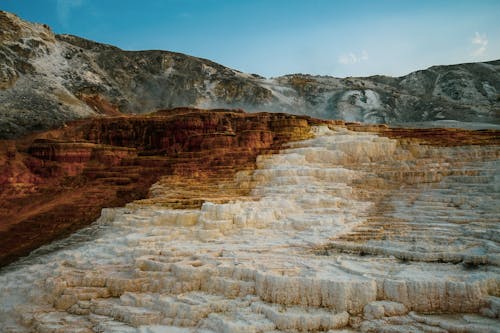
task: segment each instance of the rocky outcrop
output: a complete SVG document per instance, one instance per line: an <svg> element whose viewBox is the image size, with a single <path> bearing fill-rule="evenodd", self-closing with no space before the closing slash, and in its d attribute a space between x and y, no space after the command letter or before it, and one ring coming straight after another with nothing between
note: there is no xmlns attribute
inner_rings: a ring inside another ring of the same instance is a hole
<svg viewBox="0 0 500 333"><path fill-rule="evenodd" d="M212 178L230 178L239 170L253 167L257 155L274 151L290 140L304 139L310 136L310 125L320 122L313 119L282 114L247 114L238 110L197 110L187 108L159 112L143 116L125 116L84 120L68 124L65 128L33 136L18 142L2 142L1 177L0 199L3 203L0 212L1 264L5 264L47 242L68 234L95 220L103 207L118 206L146 196L151 185L162 175L172 175L172 182L177 177L189 176L197 178L191 182L210 182ZM191 206L201 205L201 201L189 200ZM183 198L176 197L172 202L180 202Z"/></svg>
<svg viewBox="0 0 500 333"><path fill-rule="evenodd" d="M499 124L499 102L499 60L485 63L475 63L444 66L435 66L400 77L375 76L360 78L352 77L341 79L331 77L303 75L289 75L275 79L278 84L289 88L287 95L301 101L308 114L323 118L372 123L381 123L430 127L442 126L451 127L489 127L484 123Z"/></svg>
<svg viewBox="0 0 500 333"><path fill-rule="evenodd" d="M372 123L409 124L416 126L451 126L479 128L500 126L499 111L499 62L437 66L397 78L378 76L363 78L339 78L298 74L269 79L253 74L242 73L207 60L167 51L142 51L134 52L68 35L55 35L47 26L25 22L12 14L0 11L0 138L14 138L29 133L56 127L77 118L149 112L161 109L183 106L244 108L250 111L265 111L303 114L326 119L340 119Z"/></svg>
<svg viewBox="0 0 500 333"><path fill-rule="evenodd" d="M181 109L176 116L167 111L151 117L138 117L79 122L56 136L91 140L93 145L122 143L137 152L136 165L155 165L170 156L169 171L150 188L149 197L120 208L104 209L96 222L68 238L48 245L0 272L0 328L7 332L110 331L260 332L333 331L340 329L350 332L497 332L500 290L498 222L498 132L469 131L392 129L382 126L363 126L273 114L248 114L224 111L192 113ZM176 151L152 157L149 147L166 152L174 141L150 141L147 134L160 121L178 139ZM275 154L258 155L253 168L225 152L217 142L238 144L231 148L240 155L282 148ZM65 160L66 153L41 153L44 158ZM209 138L214 148L207 151L200 136ZM138 133L127 135L122 135L132 122ZM259 134L247 140L251 122ZM197 131L204 122L212 135ZM305 139L277 145L295 137ZM182 172L196 164L198 171ZM46 152L47 141L37 141Z"/></svg>

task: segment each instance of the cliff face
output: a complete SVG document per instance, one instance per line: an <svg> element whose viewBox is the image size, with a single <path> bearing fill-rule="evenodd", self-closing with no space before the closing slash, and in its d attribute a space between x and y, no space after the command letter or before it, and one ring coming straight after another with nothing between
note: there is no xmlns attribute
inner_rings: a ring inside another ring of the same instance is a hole
<svg viewBox="0 0 500 333"><path fill-rule="evenodd" d="M236 171L253 167L257 155L279 149L282 144L291 140L303 139L310 136L309 124L319 122L306 118L280 114L246 114L241 111L208 111L189 109L177 109L144 116L127 116L84 120L71 123L65 128L35 135L22 141L1 142L3 148L0 169L0 199L3 203L0 211L1 265L6 263L53 239L66 235L95 220L99 215L102 207L118 206L146 196L151 185L163 175L196 177L198 182L209 182L211 178L231 177Z"/></svg>
<svg viewBox="0 0 500 333"><path fill-rule="evenodd" d="M0 11L0 138L11 138L35 131L56 127L69 120L85 117L116 115L120 113L145 113L160 109L182 106L215 107L242 107L248 110L261 110L302 114L329 119L339 119L377 123L409 123L435 122L461 126L477 126L469 123L491 123L485 126L499 125L500 103L498 96L500 89L499 62L438 66L397 78L381 76L343 79L298 74L269 79L253 74L242 73L207 60L167 51L143 51L133 52L68 35L56 35L46 26L26 22L11 14Z"/></svg>

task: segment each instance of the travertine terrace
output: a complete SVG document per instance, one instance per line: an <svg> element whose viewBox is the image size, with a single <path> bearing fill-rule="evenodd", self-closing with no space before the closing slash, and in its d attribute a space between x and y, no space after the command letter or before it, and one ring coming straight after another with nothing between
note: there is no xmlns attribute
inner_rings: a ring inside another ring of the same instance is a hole
<svg viewBox="0 0 500 333"><path fill-rule="evenodd" d="M498 332L500 307L500 265L498 216L500 203L498 134L494 132L438 131L431 132L392 130L383 127L363 128L359 126L316 123L306 140L290 142L276 154L258 156L255 169L247 168L229 177L216 177L206 183L182 174L164 176L151 187L149 197L120 208L104 209L96 222L66 239L44 247L27 258L5 268L0 275L0 331L7 332L290 332L314 331L351 332Z"/></svg>
<svg viewBox="0 0 500 333"><path fill-rule="evenodd" d="M257 113L247 114L240 110L203 110L187 108L160 111L146 116L123 116L108 118L88 119L72 123L61 129L35 134L19 141L0 141L0 239L0 267L5 264L52 240L67 235L96 220L100 215L101 208L122 206L126 203L146 196L150 186L162 176L170 175L171 185L180 190L186 183L186 175L190 176L189 182L202 185L231 178L238 171L254 167L257 155L279 150L286 141L310 138L310 126L322 122L311 118L282 114ZM172 198L170 207L180 206L199 207L204 200L194 198L192 192L187 199L178 194Z"/></svg>

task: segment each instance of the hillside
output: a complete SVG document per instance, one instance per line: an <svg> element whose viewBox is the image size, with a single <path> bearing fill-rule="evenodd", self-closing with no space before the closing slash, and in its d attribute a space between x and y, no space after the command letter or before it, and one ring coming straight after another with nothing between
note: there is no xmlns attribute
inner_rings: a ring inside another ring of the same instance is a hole
<svg viewBox="0 0 500 333"><path fill-rule="evenodd" d="M115 47L68 35L55 35L47 25L26 22L12 14L0 10L0 138L14 138L35 131L44 130L63 125L66 121L86 117L139 113L180 106L243 108L250 111L261 110L305 114L321 118L374 123L425 125L453 125L463 127L495 127L500 125L500 61L444 66L436 66L401 77L374 76L363 78L340 78L296 74L267 79L255 74L247 74L223 66L208 60L168 51L126 51Z"/></svg>

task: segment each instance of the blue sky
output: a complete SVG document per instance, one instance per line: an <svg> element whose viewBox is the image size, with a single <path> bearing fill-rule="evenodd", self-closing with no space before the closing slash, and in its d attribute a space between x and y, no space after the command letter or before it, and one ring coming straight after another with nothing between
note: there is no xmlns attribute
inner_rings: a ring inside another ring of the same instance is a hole
<svg viewBox="0 0 500 333"><path fill-rule="evenodd" d="M56 33L68 33L111 44L128 50L161 49L185 53L209 59L244 72L256 73L269 77L292 73L305 73L331 75L340 77L382 74L397 76L434 65L500 59L500 1L494 0L245 0L0 0L0 9L10 11L27 20L49 24Z"/></svg>

